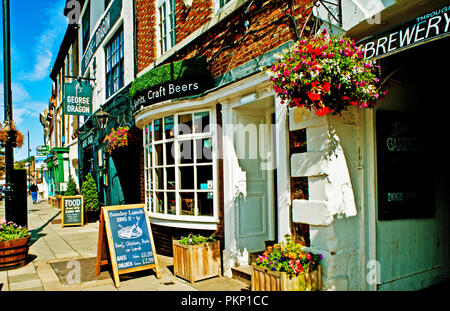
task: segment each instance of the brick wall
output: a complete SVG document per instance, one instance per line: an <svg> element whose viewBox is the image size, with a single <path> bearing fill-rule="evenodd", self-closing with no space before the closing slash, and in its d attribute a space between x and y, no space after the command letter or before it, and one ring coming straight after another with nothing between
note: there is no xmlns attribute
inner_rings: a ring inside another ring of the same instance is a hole
<svg viewBox="0 0 450 311"><path fill-rule="evenodd" d="M155 1L141 0L136 0L136 30L137 60L138 71L141 71L155 61L156 57L156 14Z"/></svg>
<svg viewBox="0 0 450 311"><path fill-rule="evenodd" d="M288 15L292 15L296 22L299 33L313 7L313 0L295 0L291 1L281 0L266 0L261 7L251 6L248 16L244 17L244 11L250 2L245 3L242 7L217 24L167 60L169 62L201 55L205 55L208 61L211 61L210 68L213 77L219 76L236 67L290 40L295 38L295 29ZM137 24L137 43L138 73L156 61L156 10L154 2L150 3L146 0L136 0L137 10L136 20ZM186 9L183 2L179 1L177 5L177 42L180 42L201 26L210 21L213 11L212 1L204 1L194 0L191 9ZM249 29L245 28L245 20L249 20Z"/></svg>

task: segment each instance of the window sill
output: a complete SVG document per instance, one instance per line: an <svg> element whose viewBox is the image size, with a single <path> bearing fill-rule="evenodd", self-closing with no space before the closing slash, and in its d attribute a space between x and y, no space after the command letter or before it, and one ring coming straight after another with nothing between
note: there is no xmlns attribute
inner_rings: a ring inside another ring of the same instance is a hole
<svg viewBox="0 0 450 311"><path fill-rule="evenodd" d="M149 213L150 222L153 224L164 226L182 228L190 229L213 230L217 229L217 221L214 217L200 216L195 217L189 216L162 215L160 214Z"/></svg>

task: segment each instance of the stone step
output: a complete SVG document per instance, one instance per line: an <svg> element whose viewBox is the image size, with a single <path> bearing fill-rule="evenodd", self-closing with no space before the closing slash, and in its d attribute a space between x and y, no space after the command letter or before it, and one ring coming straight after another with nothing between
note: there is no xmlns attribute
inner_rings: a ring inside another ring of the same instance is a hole
<svg viewBox="0 0 450 311"><path fill-rule="evenodd" d="M231 268L232 272L232 278L235 279L236 279L249 285L251 285L251 266L249 265L242 265L240 266Z"/></svg>

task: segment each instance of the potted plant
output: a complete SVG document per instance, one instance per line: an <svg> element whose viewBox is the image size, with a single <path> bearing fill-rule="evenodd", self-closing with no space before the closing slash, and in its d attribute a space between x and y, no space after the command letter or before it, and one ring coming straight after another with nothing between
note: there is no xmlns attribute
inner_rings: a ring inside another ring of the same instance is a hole
<svg viewBox="0 0 450 311"><path fill-rule="evenodd" d="M100 211L100 206L98 197L98 193L95 181L91 174L92 173L88 173L82 185L81 190L81 195L83 196L84 206L86 212L87 222L93 221L97 221L99 219Z"/></svg>
<svg viewBox="0 0 450 311"><path fill-rule="evenodd" d="M329 35L325 29L321 34L305 38L296 43L283 55L276 55L278 59L267 71L273 84L273 88L283 103L287 103L291 107L297 107L313 111L318 115L323 116L330 113L340 115L347 107L356 106L363 108L369 108L374 106L378 100L383 98L386 92L381 90L380 75L380 67L373 61L364 58L364 50L356 45L353 39L343 36Z"/></svg>
<svg viewBox="0 0 450 311"><path fill-rule="evenodd" d="M173 252L174 274L193 283L196 281L216 276L221 276L221 266L220 243L214 236L206 237L191 233L187 236L179 240L173 240Z"/></svg>
<svg viewBox="0 0 450 311"><path fill-rule="evenodd" d="M5 121L5 123L0 129L0 142L2 147L6 146L6 142L8 137L8 132L12 131L9 133L15 136L15 140L13 142L13 146L21 148L23 144L24 138L23 134L19 131L17 129L13 122L9 126Z"/></svg>
<svg viewBox="0 0 450 311"><path fill-rule="evenodd" d="M28 254L30 238L30 235L26 227L19 226L12 222L5 222L4 220L0 220L0 268L16 266L20 266L25 265Z"/></svg>
<svg viewBox="0 0 450 311"><path fill-rule="evenodd" d="M285 242L281 242L272 246L268 246L265 252L256 259L256 262L252 263L251 287L253 291L306 291L321 290L321 268L320 263L322 259L322 255L304 251L303 246L299 243L295 243L288 234Z"/></svg>

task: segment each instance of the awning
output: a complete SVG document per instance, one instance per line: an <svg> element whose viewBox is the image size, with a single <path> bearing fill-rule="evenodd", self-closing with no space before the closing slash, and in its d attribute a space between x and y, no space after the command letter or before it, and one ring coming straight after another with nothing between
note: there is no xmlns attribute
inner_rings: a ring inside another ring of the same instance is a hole
<svg viewBox="0 0 450 311"><path fill-rule="evenodd" d="M422 44L439 39L443 38L450 35L450 2L447 0L435 0L431 1L419 0L398 0L395 4L381 11L378 16L363 21L349 30L346 34L355 39L358 45L364 45L366 49L366 57L371 58L380 58Z"/></svg>

